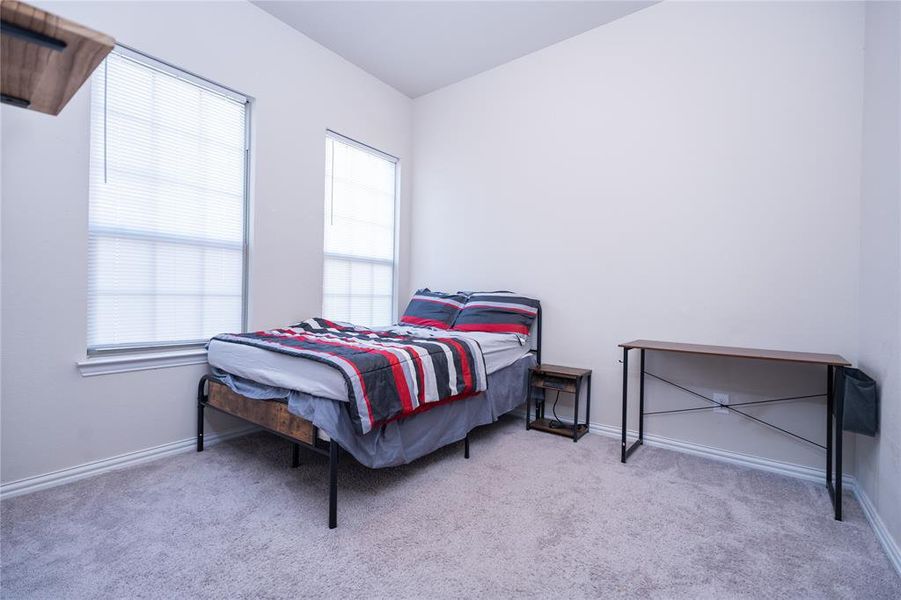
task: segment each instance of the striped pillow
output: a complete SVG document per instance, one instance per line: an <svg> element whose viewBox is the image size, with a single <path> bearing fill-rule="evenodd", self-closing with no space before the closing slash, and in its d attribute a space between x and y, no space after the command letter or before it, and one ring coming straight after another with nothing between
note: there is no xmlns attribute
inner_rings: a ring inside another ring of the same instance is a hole
<svg viewBox="0 0 901 600"><path fill-rule="evenodd" d="M453 325L453 330L515 333L525 335L529 334L532 324L538 313L539 301L510 292L499 291L495 292L476 292L471 294Z"/></svg>
<svg viewBox="0 0 901 600"><path fill-rule="evenodd" d="M415 293L400 320L401 324L429 327L435 327L441 329L449 329L468 298L465 293L459 293L453 294L441 292L434 292L425 287Z"/></svg>

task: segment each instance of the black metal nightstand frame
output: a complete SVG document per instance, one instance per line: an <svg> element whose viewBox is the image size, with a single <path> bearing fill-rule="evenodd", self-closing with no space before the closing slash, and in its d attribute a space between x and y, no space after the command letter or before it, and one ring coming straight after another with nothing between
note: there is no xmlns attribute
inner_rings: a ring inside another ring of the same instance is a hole
<svg viewBox="0 0 901 600"><path fill-rule="evenodd" d="M527 397L526 430L534 429L568 437L576 442L589 431L591 398L591 370L549 365L539 365L530 370L529 392ZM572 423L559 422L564 426L552 426L558 419L546 419L545 414L546 394L548 390L574 394L574 410ZM585 403L585 422L579 422L579 412L583 382L587 388ZM545 397L539 400L535 398L535 419L532 420L533 395L536 389L545 390Z"/></svg>

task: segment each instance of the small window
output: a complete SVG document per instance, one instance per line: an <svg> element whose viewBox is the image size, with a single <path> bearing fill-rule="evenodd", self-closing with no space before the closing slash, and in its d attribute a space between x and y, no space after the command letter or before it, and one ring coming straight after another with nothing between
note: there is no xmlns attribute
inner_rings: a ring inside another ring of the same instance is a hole
<svg viewBox="0 0 901 600"><path fill-rule="evenodd" d="M132 51L117 46L92 77L91 152L89 223L88 354L102 351L200 344L219 332L244 330L245 312L247 183L249 103L246 97Z"/></svg>
<svg viewBox="0 0 901 600"><path fill-rule="evenodd" d="M323 316L330 319L368 326L390 325L394 315L396 258L395 245L395 214L398 159L328 131L326 140L325 218Z"/></svg>

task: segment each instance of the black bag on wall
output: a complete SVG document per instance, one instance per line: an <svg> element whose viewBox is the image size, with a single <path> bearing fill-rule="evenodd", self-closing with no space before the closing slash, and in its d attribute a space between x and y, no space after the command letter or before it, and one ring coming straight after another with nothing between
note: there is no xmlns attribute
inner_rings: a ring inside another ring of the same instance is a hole
<svg viewBox="0 0 901 600"><path fill-rule="evenodd" d="M835 380L835 396L836 408L843 411L843 430L873 436L878 432L879 412L877 388L874 380L861 370L853 368L839 368L836 373Z"/></svg>

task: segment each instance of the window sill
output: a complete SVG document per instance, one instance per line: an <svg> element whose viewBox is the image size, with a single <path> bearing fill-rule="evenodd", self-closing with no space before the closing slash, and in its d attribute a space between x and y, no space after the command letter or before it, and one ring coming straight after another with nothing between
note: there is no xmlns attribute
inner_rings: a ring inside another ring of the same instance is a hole
<svg viewBox="0 0 901 600"><path fill-rule="evenodd" d="M76 363L81 375L85 377L163 368L175 367L198 364L205 364L207 360L207 352L205 348L193 348L182 350L163 352L123 354L113 356L93 357Z"/></svg>

